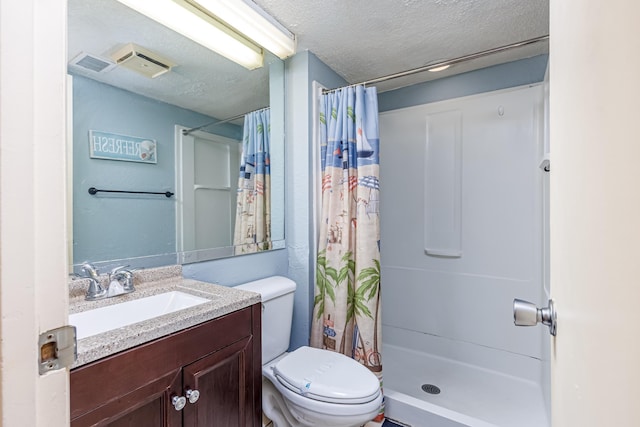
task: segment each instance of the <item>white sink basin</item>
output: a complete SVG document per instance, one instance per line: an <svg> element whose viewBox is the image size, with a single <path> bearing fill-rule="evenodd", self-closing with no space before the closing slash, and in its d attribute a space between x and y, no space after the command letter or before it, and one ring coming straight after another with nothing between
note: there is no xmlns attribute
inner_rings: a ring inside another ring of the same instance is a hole
<svg viewBox="0 0 640 427"><path fill-rule="evenodd" d="M69 323L75 326L78 340L111 330L147 320L166 314L205 303L211 300L178 291L174 291L165 293L86 311L69 315Z"/></svg>

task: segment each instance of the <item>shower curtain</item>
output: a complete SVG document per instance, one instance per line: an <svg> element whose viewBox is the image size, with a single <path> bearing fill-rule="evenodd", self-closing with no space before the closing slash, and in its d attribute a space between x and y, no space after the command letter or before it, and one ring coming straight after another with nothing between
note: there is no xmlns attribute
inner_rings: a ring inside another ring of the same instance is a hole
<svg viewBox="0 0 640 427"><path fill-rule="evenodd" d="M271 249L271 217L270 194L271 190L270 177L270 112L268 108L246 114L244 120L241 162L237 193L237 201L234 237L234 252L237 254L254 252Z"/></svg>
<svg viewBox="0 0 640 427"><path fill-rule="evenodd" d="M379 170L379 142L377 97L376 88L348 87L322 95L319 121L320 125L322 188L322 212L320 220L315 292L311 339L311 346L337 351L353 358L368 368L382 380L380 296Z"/></svg>

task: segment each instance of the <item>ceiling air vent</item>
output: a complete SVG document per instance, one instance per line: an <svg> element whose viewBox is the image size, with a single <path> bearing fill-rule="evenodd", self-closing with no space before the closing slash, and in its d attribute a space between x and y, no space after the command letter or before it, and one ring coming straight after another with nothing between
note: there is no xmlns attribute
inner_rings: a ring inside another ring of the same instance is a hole
<svg viewBox="0 0 640 427"><path fill-rule="evenodd" d="M176 64L169 60L147 49L141 47L132 43L129 43L111 55L112 59L119 65L139 73L150 78L154 78L171 70Z"/></svg>
<svg viewBox="0 0 640 427"><path fill-rule="evenodd" d="M100 73L109 71L111 69L116 66L116 64L108 60L101 58L97 56L82 52L70 61L68 65L78 68L82 68L82 69Z"/></svg>

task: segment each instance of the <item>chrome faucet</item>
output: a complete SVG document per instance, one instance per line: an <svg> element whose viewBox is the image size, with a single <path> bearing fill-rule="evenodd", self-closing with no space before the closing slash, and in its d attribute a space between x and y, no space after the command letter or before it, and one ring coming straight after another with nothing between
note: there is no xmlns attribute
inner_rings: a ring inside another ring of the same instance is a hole
<svg viewBox="0 0 640 427"><path fill-rule="evenodd" d="M129 266L120 266L113 269L112 270L109 275L109 284L107 292L107 297L109 297L132 292L135 291L133 280L134 276L132 271L125 269ZM115 286L117 283L117 289Z"/></svg>
<svg viewBox="0 0 640 427"><path fill-rule="evenodd" d="M97 269L93 265L88 262L84 262L82 265L82 271L90 281L88 289L86 294L85 299L90 301L105 298L107 295L107 290L101 285Z"/></svg>
<svg viewBox="0 0 640 427"><path fill-rule="evenodd" d="M85 300L92 301L128 293L135 291L134 284L134 276L132 271L125 269L129 266L120 266L113 269L109 273L106 287L101 284L98 270L90 262L83 262L81 269L84 275L78 276L89 279L89 286L85 296Z"/></svg>

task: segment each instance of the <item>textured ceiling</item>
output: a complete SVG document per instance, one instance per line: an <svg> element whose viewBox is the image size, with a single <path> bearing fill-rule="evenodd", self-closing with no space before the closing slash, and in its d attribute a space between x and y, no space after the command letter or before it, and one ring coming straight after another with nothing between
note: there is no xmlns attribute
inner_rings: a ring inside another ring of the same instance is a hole
<svg viewBox="0 0 640 427"><path fill-rule="evenodd" d="M279 0L255 0L255 2L297 36L299 51L308 49L350 83L356 83L433 63L548 34L548 0L325 0L321 1ZM268 101L268 68L250 71L228 61L136 13L114 0L69 0L69 60L82 51L107 58L110 52L128 42L133 42L158 53L179 64L172 72L151 80L119 67L101 74L73 69L74 72L160 100L222 119L264 106ZM540 43L457 65L438 73L425 73L377 84L379 92L548 52L548 43Z"/></svg>
<svg viewBox="0 0 640 427"><path fill-rule="evenodd" d="M548 34L549 28L548 0L330 0L305 2L302 8L297 0L253 0L298 36L298 51L307 49L352 84L445 60ZM455 66L441 73L423 73L419 75L378 84L379 92L415 83L540 54L548 52L548 43L539 44Z"/></svg>

